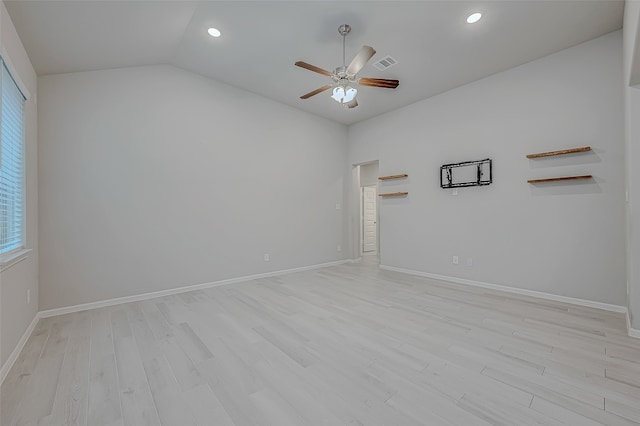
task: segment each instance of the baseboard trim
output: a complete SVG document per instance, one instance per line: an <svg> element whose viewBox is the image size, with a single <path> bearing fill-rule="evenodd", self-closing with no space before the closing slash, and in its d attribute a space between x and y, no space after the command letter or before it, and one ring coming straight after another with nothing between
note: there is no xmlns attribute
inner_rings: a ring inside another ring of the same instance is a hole
<svg viewBox="0 0 640 426"><path fill-rule="evenodd" d="M627 314L627 308L622 306L558 295L530 290L522 289L477 281L435 274L384 265L380 265L381 269L392 271L399 272L445 281L472 286L484 288L543 299L567 303L580 306L600 309L613 312Z"/></svg>
<svg viewBox="0 0 640 426"><path fill-rule="evenodd" d="M221 286L263 278L278 276L294 273L323 268L348 263L353 263L353 259L349 259L295 268L251 275L205 283L141 294L98 301L41 311L39 312L40 318L45 318L87 310L111 306L126 303L141 301L159 297L173 295L203 289Z"/></svg>
<svg viewBox="0 0 640 426"><path fill-rule="evenodd" d="M636 329L633 328L631 324L631 319L629 311L627 309L626 316L626 320L628 335L635 338L640 338L640 330Z"/></svg>
<svg viewBox="0 0 640 426"><path fill-rule="evenodd" d="M0 385L2 384L17 359L40 319L92 309L110 306L125 303L146 300L158 297L183 293L195 290L203 289L221 286L263 278L278 276L299 272L323 268L348 263L356 263L357 259L347 259L345 260L335 261L301 267L275 271L228 279L212 282L147 293L136 295L110 299L65 307L41 311L37 312L31 323L26 330L11 354L0 370Z"/></svg>
<svg viewBox="0 0 640 426"><path fill-rule="evenodd" d="M40 318L40 314L38 311L35 315L32 321L25 331L7 360L2 366L0 370L0 386L3 382L11 369L18 358L21 352L36 326Z"/></svg>
<svg viewBox="0 0 640 426"><path fill-rule="evenodd" d="M270 272L177 288L106 300L41 311L36 314L11 354L0 370L0 386L13 366L40 319L65 314L137 301L141 301L164 296L178 294L190 291L221 286L258 279L283 275L328 267L348 263L356 263L362 259L356 258L324 263L289 269ZM640 339L640 330L631 327L628 311L626 307L581 299L488 283L400 268L380 264L381 269L445 281L490 289L555 301L564 302L580 306L596 308L619 313L624 313L627 320L628 336Z"/></svg>

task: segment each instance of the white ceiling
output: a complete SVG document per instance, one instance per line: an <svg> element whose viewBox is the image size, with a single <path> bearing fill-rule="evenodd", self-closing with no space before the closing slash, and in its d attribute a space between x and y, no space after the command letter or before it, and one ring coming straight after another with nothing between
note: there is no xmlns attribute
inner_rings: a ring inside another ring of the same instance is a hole
<svg viewBox="0 0 640 426"><path fill-rule="evenodd" d="M14 0L4 1L38 75L154 64L171 64L344 124L350 124L390 111L621 28L625 2L608 0L462 1L265 1L97 1L93 0L53 1ZM329 83L329 78L294 66L298 59L329 70L342 64L342 40L336 29L343 23L351 24L352 32L347 38L347 64L363 44L373 46L378 52L358 76L401 80L397 90L363 87L358 92L359 108L345 110L331 98L328 91L306 100L298 99L301 95ZM370 64L390 54L399 63L381 73ZM464 20L472 11L481 11L485 15L479 23L470 26ZM217 40L205 32L211 25L219 28L223 35Z"/></svg>

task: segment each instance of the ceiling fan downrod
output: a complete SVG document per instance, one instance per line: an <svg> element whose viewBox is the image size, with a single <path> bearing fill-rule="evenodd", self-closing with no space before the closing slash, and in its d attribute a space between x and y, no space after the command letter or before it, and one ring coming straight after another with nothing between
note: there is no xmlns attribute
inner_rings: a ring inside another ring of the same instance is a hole
<svg viewBox="0 0 640 426"><path fill-rule="evenodd" d="M338 27L338 31L339 33L343 38L343 67L346 68L346 35L350 34L351 29L350 25L346 24L343 24Z"/></svg>

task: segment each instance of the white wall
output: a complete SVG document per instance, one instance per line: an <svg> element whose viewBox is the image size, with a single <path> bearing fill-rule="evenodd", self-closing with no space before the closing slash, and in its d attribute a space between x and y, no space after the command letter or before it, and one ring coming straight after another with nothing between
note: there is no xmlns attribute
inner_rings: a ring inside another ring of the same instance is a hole
<svg viewBox="0 0 640 426"><path fill-rule="evenodd" d="M407 181L380 184L380 191L395 190L399 184L410 193L407 198L385 198L379 202L381 264L423 272L484 282L619 305L625 305L624 153L621 32L616 32L353 126L349 128L349 162L355 164L374 159L380 159L380 175L409 173ZM494 182L491 186L460 189L457 197L439 187L439 166L447 163L488 158L493 159ZM528 161L525 154L586 145L593 147L591 153ZM595 179L573 184L529 185L527 179L590 173ZM452 265L452 255L460 256L460 265ZM467 267L467 258L473 258L473 267Z"/></svg>
<svg viewBox="0 0 640 426"><path fill-rule="evenodd" d="M377 185L378 183L378 169L379 167L377 162L366 164L360 166L360 187L366 186Z"/></svg>
<svg viewBox="0 0 640 426"><path fill-rule="evenodd" d="M629 263L628 272L629 291L628 304L632 328L640 329L640 211L640 124L637 119L640 115L640 88L626 87L626 105L628 153L628 185L629 201L627 205L629 222L628 235L628 249L627 258Z"/></svg>
<svg viewBox="0 0 640 426"><path fill-rule="evenodd" d="M640 0L626 0L625 5L623 27L624 70L625 74L625 85L635 86L640 85L640 32L638 31L640 16Z"/></svg>
<svg viewBox="0 0 640 426"><path fill-rule="evenodd" d="M39 78L40 243L41 251L41 309L48 309L344 259L348 250L347 209L336 210L336 204L346 205L351 173L346 164L346 127L170 66L144 67L47 76ZM263 253L270 253L270 262L263 262ZM339 243L347 250L337 253Z"/></svg>
<svg viewBox="0 0 640 426"><path fill-rule="evenodd" d="M624 57L624 76L623 83L625 98L625 117L626 121L625 132L626 164L626 180L629 199L627 206L627 215L628 219L627 228L628 233L627 242L628 281L629 285L628 305L632 327L640 330L640 264L638 260L640 256L640 166L640 120L636 117L640 117L640 88L630 87L633 75L640 75L640 47L638 30L640 18L640 1L634 0L627 0L625 4L623 35Z"/></svg>
<svg viewBox="0 0 640 426"><path fill-rule="evenodd" d="M25 104L26 171L26 247L31 250L26 259L0 272L0 365L4 366L10 355L34 318L38 310L38 240L37 148L37 116L36 99L37 77L7 12L3 2L0 9L0 42L3 56L15 78L19 80L22 89L31 95ZM27 290L31 290L31 303L27 304L26 296Z"/></svg>

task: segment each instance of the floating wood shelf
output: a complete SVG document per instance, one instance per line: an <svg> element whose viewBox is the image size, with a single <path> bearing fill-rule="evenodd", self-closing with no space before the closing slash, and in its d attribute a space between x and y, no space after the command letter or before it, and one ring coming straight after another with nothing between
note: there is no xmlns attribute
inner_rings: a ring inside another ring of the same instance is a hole
<svg viewBox="0 0 640 426"><path fill-rule="evenodd" d="M382 176L377 179L381 180L385 180L400 179L408 177L408 174L400 174L398 175Z"/></svg>
<svg viewBox="0 0 640 426"><path fill-rule="evenodd" d="M586 152L591 150L591 146L576 148L554 151L546 152L531 154L525 156L530 159L545 157L551 156L555 156L569 154L582 152Z"/></svg>
<svg viewBox="0 0 640 426"><path fill-rule="evenodd" d="M393 193L389 193L377 194L381 197L397 197L404 196L408 195L408 192L397 192Z"/></svg>
<svg viewBox="0 0 640 426"><path fill-rule="evenodd" d="M580 176L574 176L562 177L550 178L538 179L528 180L527 182L532 184L539 183L553 182L562 181L572 180L587 179L591 179L593 175L582 175Z"/></svg>

